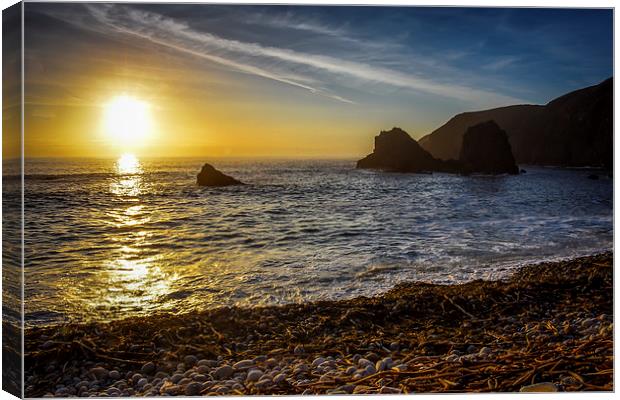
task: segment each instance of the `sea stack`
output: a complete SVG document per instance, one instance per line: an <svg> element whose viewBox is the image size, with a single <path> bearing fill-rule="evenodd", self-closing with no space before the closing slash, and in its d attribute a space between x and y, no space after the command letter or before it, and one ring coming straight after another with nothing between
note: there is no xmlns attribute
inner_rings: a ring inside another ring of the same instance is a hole
<svg viewBox="0 0 620 400"><path fill-rule="evenodd" d="M518 174L519 170L516 164L506 132L499 127L495 121L488 121L469 127L463 136L463 140L459 158L465 173L470 172L492 174Z"/></svg>
<svg viewBox="0 0 620 400"><path fill-rule="evenodd" d="M406 132L399 128L395 127L388 131L381 131L379 135L375 137L375 145L373 153L358 161L357 164L357 169L376 169L394 172L428 172L440 169L438 161L430 153L425 150Z"/></svg>
<svg viewBox="0 0 620 400"><path fill-rule="evenodd" d="M197 176L197 184L201 186L209 186L214 187L236 185L242 185L243 183L234 178L224 174L216 169L212 165L205 163L202 168L200 172Z"/></svg>

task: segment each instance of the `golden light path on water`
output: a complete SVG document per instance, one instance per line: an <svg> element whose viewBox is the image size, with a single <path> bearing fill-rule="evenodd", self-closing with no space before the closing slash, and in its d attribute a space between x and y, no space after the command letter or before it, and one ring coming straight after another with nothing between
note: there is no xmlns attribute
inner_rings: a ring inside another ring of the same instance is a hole
<svg viewBox="0 0 620 400"><path fill-rule="evenodd" d="M123 154L114 164L115 175L111 180L109 187L109 195L114 197L118 206L105 211L106 223L112 225L118 232L114 239L118 243L113 248L108 259L98 260L103 265L94 288L98 295L84 299L86 307L94 310L105 310L144 311L152 308L160 297L168 294L171 290L170 283L176 279L169 272L165 273L159 264L161 255L145 255L140 248L148 244L150 235L147 229L139 229L151 220L150 210L146 202L142 202L141 197L144 193L144 170L138 158L131 154Z"/></svg>

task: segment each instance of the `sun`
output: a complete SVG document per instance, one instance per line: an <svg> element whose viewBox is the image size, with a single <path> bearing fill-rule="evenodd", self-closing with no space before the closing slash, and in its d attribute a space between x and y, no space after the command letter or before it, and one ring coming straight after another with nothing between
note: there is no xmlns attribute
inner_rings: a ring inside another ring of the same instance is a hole
<svg viewBox="0 0 620 400"><path fill-rule="evenodd" d="M118 146L129 148L144 144L152 132L152 121L150 104L129 95L124 94L111 99L104 107L104 129L107 136Z"/></svg>

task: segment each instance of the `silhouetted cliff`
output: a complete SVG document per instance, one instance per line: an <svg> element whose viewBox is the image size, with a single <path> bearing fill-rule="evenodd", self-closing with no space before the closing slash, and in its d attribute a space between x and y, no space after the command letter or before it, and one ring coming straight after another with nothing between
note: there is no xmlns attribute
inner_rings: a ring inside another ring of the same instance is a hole
<svg viewBox="0 0 620 400"><path fill-rule="evenodd" d="M393 172L419 172L480 173L490 174L519 173L505 132L499 128L495 122L489 121L468 129L463 139L465 143L459 160L441 160L435 158L421 147L408 133L399 128L394 128L389 131L382 131L375 138L374 152L357 162L357 168L366 169L375 169Z"/></svg>
<svg viewBox="0 0 620 400"><path fill-rule="evenodd" d="M613 79L610 78L599 84L569 93L550 102L546 106L534 105L518 105L482 111L459 114L430 134L420 139L419 144L435 157L446 160L459 157L463 135L468 127L493 119L507 133L517 164L528 164L574 166L604 166L610 168L613 163Z"/></svg>
<svg viewBox="0 0 620 400"><path fill-rule="evenodd" d="M478 172L488 174L501 174L505 173L514 174L518 174L519 170L515 162L508 139L506 132L499 127L494 121L487 121L468 128L463 137L459 160L461 162L464 172Z"/></svg>

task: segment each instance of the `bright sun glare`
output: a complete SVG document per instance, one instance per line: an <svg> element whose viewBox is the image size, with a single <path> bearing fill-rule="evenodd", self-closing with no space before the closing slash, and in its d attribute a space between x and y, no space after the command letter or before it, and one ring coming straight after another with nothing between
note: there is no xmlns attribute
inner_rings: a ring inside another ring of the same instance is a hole
<svg viewBox="0 0 620 400"><path fill-rule="evenodd" d="M134 174L139 172L140 168L140 164L136 156L130 153L126 153L121 155L117 161L117 169L120 174Z"/></svg>
<svg viewBox="0 0 620 400"><path fill-rule="evenodd" d="M137 145L143 144L152 131L152 121L150 107L148 103L124 94L113 99L105 105L105 114L104 121L106 134L113 140L115 144L124 147L133 147Z"/></svg>

